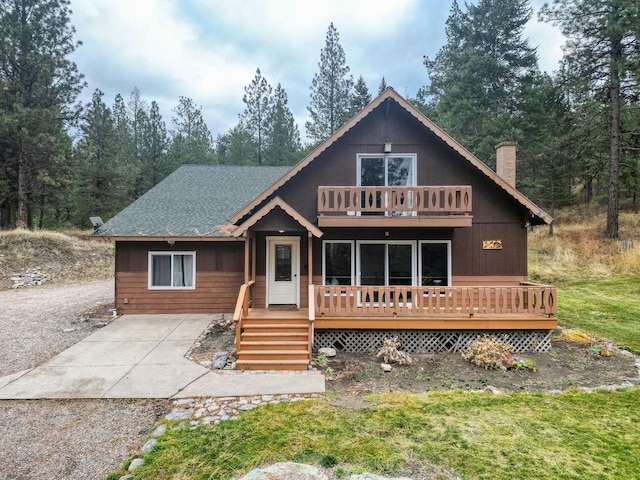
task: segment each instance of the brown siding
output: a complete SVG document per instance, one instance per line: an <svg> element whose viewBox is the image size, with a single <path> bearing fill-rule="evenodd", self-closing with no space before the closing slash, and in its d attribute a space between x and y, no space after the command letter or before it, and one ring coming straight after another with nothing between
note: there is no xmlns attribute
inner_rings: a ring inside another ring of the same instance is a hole
<svg viewBox="0 0 640 480"><path fill-rule="evenodd" d="M116 242L116 307L120 313L220 313L233 311L240 287L244 279L244 242L177 242L172 246L165 242ZM196 288L192 290L149 290L148 285L148 255L149 251L196 251Z"/></svg>

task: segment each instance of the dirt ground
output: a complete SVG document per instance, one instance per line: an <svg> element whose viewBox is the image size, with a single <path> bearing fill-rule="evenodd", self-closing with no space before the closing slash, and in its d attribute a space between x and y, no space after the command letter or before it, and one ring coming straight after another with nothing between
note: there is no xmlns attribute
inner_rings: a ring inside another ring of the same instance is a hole
<svg viewBox="0 0 640 480"><path fill-rule="evenodd" d="M502 391L525 391L532 392L560 390L582 387L596 387L608 385L619 385L639 376L634 357L622 353L609 345L610 355L605 357L593 351L596 347L602 350L605 345L600 342L567 342L554 335L551 351L544 353L529 353L515 354L520 359L532 360L537 370L489 370L478 367L463 358L461 353L411 354L413 365L394 365L391 372L383 372L380 365L382 361L373 354L353 354L341 352L321 365L316 361L314 367L325 372L327 390L343 397L362 397L370 394L397 391L421 392L454 389L477 390L492 386ZM216 351L234 351L234 328L215 325L191 352L191 356L197 361L210 360Z"/></svg>

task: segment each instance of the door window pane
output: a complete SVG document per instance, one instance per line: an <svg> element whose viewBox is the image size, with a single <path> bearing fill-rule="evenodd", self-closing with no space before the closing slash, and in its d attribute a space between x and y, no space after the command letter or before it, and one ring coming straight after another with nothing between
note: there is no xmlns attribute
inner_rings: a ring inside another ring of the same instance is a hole
<svg viewBox="0 0 640 480"><path fill-rule="evenodd" d="M412 159L408 157L390 157L388 160L388 177L387 186L412 186L413 184Z"/></svg>
<svg viewBox="0 0 640 480"><path fill-rule="evenodd" d="M388 285L412 285L412 245L404 244L389 244L388 249L389 280Z"/></svg>
<svg viewBox="0 0 640 480"><path fill-rule="evenodd" d="M385 244L360 244L360 285L385 285Z"/></svg>
<svg viewBox="0 0 640 480"><path fill-rule="evenodd" d="M275 244L275 281L292 281L292 246L287 244Z"/></svg>
<svg viewBox="0 0 640 480"><path fill-rule="evenodd" d="M338 242L326 242L324 254L325 256L325 270L324 285L352 285L352 243Z"/></svg>
<svg viewBox="0 0 640 480"><path fill-rule="evenodd" d="M361 158L360 169L360 186L385 186L385 173L384 158Z"/></svg>
<svg viewBox="0 0 640 480"><path fill-rule="evenodd" d="M421 285L426 286L433 286L448 285L448 243L421 243L421 265L422 271Z"/></svg>

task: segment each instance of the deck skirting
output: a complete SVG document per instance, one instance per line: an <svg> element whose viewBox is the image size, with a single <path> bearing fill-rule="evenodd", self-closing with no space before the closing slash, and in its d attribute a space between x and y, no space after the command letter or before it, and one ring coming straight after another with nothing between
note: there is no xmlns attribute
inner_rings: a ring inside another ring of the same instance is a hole
<svg viewBox="0 0 640 480"><path fill-rule="evenodd" d="M462 331L450 330L315 330L313 349L316 353L320 348L329 347L348 353L376 353L381 347L385 338L399 337L402 342L401 349L407 353L464 352L469 343L485 334L498 340L502 343L511 345L514 353L529 352L548 352L551 348L551 334L553 330L510 330L498 331L466 330Z"/></svg>

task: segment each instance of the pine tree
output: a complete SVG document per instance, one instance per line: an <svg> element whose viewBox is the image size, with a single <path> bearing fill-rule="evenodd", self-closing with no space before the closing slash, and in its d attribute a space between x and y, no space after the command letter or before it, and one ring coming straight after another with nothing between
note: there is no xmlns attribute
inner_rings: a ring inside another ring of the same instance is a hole
<svg viewBox="0 0 640 480"><path fill-rule="evenodd" d="M175 116L172 118L174 126L173 136L170 148L170 154L172 162L176 166L183 164L206 164L213 163L213 145L211 134L205 122L200 108L195 105L192 99L181 96L179 100L178 106L173 109Z"/></svg>
<svg viewBox="0 0 640 480"><path fill-rule="evenodd" d="M75 151L77 177L76 182L76 189L75 221L76 225L87 226L89 216L99 215L104 218L108 218L114 215L129 202L129 181L128 166L122 159L118 128L112 112L103 101L103 92L96 90L93 95L92 101L87 108L80 127L80 140Z"/></svg>
<svg viewBox="0 0 640 480"><path fill-rule="evenodd" d="M454 1L446 26L447 42L434 59L424 58L431 84L419 91L418 100L422 102L425 112L449 133L483 160L493 158L495 145L504 139L519 140L518 119L522 112L523 91L532 84L538 71L536 52L523 37L523 30L532 15L528 0L481 0L476 4L465 4L466 11L461 10L458 3Z"/></svg>
<svg viewBox="0 0 640 480"><path fill-rule="evenodd" d="M623 110L630 107L637 108L639 89L638 60L640 49L640 32L637 3L620 0L555 0L552 5L545 5L541 17L558 25L567 40L563 62L565 83L570 85L577 98L587 96L603 105L608 119L608 190L607 223L604 236L614 239L619 237L619 224L618 219L621 154L623 147L623 130L632 130L635 126L622 127Z"/></svg>
<svg viewBox="0 0 640 480"><path fill-rule="evenodd" d="M301 145L299 132L292 113L289 108L287 94L279 83L274 91L273 104L270 111L269 118L268 142L266 154L267 164L272 165L294 165L300 158Z"/></svg>
<svg viewBox="0 0 640 480"><path fill-rule="evenodd" d="M345 53L339 42L339 35L332 22L326 35L325 46L321 51L319 65L320 71L314 75L311 88L311 101L307 109L311 118L305 125L308 137L318 143L328 138L349 119L350 109L350 94L353 83L352 76L347 76L350 70L346 63Z"/></svg>
<svg viewBox="0 0 640 480"><path fill-rule="evenodd" d="M378 95L381 95L387 87L386 81L384 76L383 76L379 85L378 90Z"/></svg>
<svg viewBox="0 0 640 480"><path fill-rule="evenodd" d="M244 124L242 120L226 134L219 135L216 142L217 146L216 152L220 164L235 165L241 165L256 164L250 159L255 158L255 153L257 149L254 137Z"/></svg>
<svg viewBox="0 0 640 480"><path fill-rule="evenodd" d="M75 120L78 112L74 103L84 84L75 64L69 58L79 45L73 38L75 31L70 24L69 0L0 0L0 85L2 90L0 105L0 175L3 179L0 183L0 227L32 227L35 210L40 207L40 214L50 200L55 201L58 196L51 194L65 183L55 178L62 170L61 163L70 157L70 143L65 128Z"/></svg>
<svg viewBox="0 0 640 480"><path fill-rule="evenodd" d="M372 98L365 81L362 75L360 75L357 80L354 86L354 90L350 100L351 108L350 115L354 116L371 102Z"/></svg>
<svg viewBox="0 0 640 480"><path fill-rule="evenodd" d="M141 162L141 182L140 189L142 194L158 183L172 172L172 166L168 157L168 151L169 142L165 123L160 113L158 105L156 101L152 101L149 114L140 120L141 152L140 156Z"/></svg>
<svg viewBox="0 0 640 480"><path fill-rule="evenodd" d="M267 133L270 129L269 120L273 101L272 94L272 88L263 76L258 68L255 76L251 83L244 88L245 93L242 100L245 104L245 109L240 117L247 131L252 135L256 149L254 162L261 166L264 162L265 150L267 143Z"/></svg>

